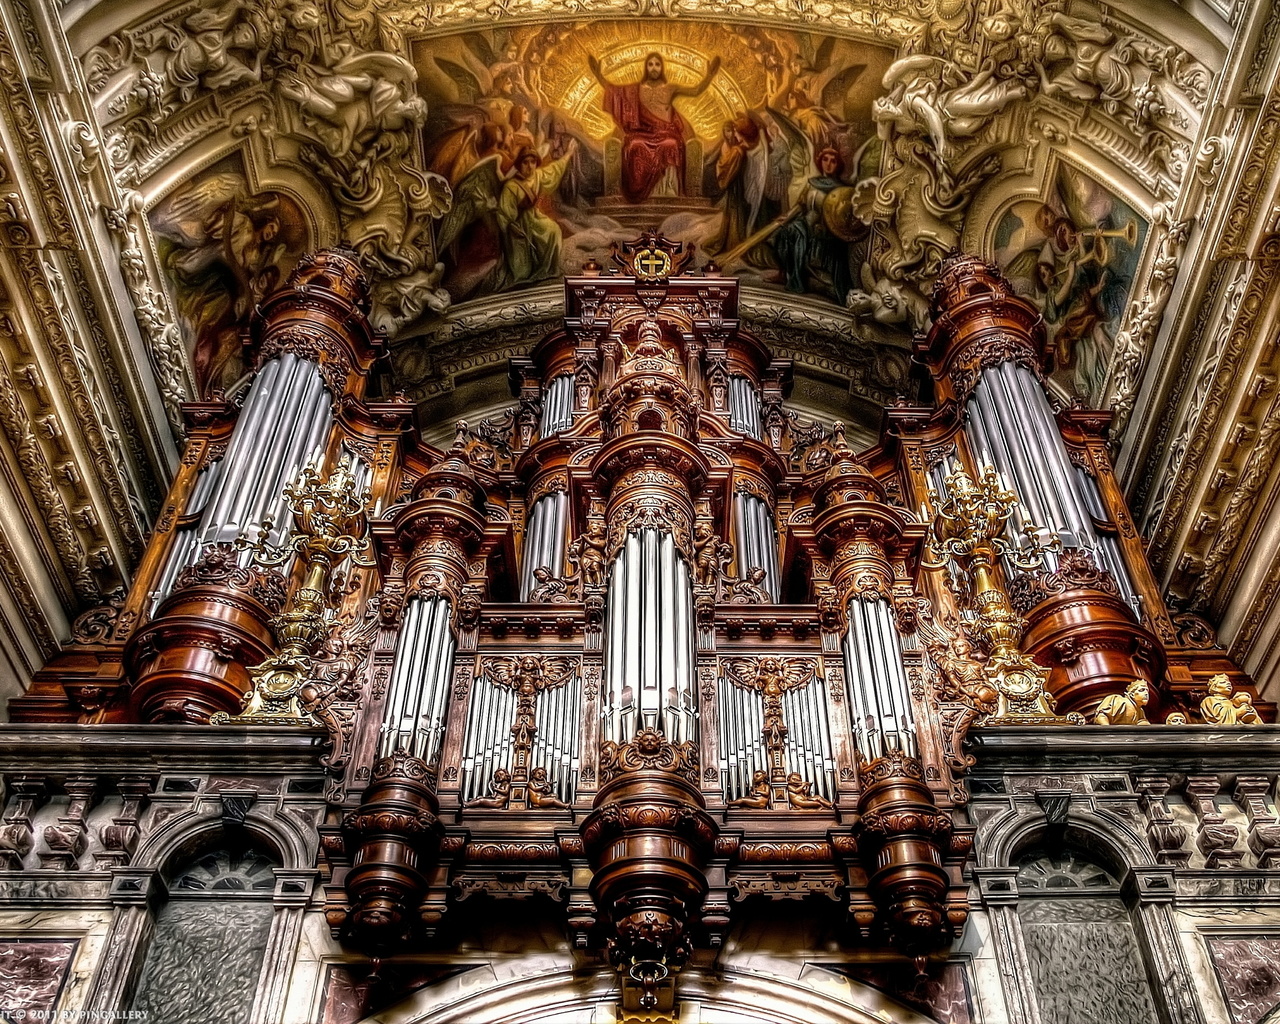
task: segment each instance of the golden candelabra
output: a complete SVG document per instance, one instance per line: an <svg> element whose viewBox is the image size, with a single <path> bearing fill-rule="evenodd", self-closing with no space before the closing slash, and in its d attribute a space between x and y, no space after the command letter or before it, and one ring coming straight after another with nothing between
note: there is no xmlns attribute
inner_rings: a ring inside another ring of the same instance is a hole
<svg viewBox="0 0 1280 1024"><path fill-rule="evenodd" d="M981 669L997 695L996 708L981 724L1084 724L1080 714L1057 716L1054 699L1045 688L1050 670L1036 663L1018 648L1027 624L1015 611L998 579L995 562L1001 555L1019 568L1031 568L1043 559L1040 549L1020 550L1006 536L1009 519L1019 503L1016 494L1005 486L994 469L987 467L976 483L962 468L946 476L947 498L942 501L931 495L936 510L928 541L930 559L925 564L935 568L951 565L961 574L962 600L973 614L972 628L983 637L989 654Z"/></svg>
<svg viewBox="0 0 1280 1024"><path fill-rule="evenodd" d="M296 480L284 488L284 497L295 524L289 535L274 551L267 549L267 528L255 543L241 543L260 565L281 565L296 554L304 566L302 576L284 611L271 621L279 644L278 652L249 670L252 686L243 699L243 711L233 716L221 711L210 718L211 724L267 724L309 727L325 724L304 709L299 699L312 675L316 654L330 632L326 614L334 599L335 569L348 558L354 566L370 567L367 511L371 501L369 490L359 491L347 456L324 478L315 464L305 466Z"/></svg>

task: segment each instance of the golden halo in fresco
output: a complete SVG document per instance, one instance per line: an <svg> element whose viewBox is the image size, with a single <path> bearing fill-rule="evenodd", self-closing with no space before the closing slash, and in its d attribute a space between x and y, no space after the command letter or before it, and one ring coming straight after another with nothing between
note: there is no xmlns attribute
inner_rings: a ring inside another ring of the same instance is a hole
<svg viewBox="0 0 1280 1024"><path fill-rule="evenodd" d="M694 133L704 141L719 139L725 122L754 106L746 97L763 95L767 89L764 72L742 37L719 26L693 23L645 25L643 33L637 36L635 23L602 22L578 25L573 33L544 55L541 77L543 93L550 102L578 121L588 135L598 140L614 133L613 121L603 109L601 87L587 68L587 56L596 56L607 79L620 84L640 80L646 55L655 51L664 57L667 78L672 84L694 86L702 79L713 57L720 56L723 68L703 95L679 99L678 108Z"/></svg>

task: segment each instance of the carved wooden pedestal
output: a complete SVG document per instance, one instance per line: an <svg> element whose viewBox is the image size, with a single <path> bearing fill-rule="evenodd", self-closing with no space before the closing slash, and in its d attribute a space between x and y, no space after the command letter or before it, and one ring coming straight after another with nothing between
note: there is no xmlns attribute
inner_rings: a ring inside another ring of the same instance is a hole
<svg viewBox="0 0 1280 1024"><path fill-rule="evenodd" d="M639 1008L648 1009L658 1005L657 987L687 961L691 944L690 925L708 889L704 869L713 848L717 827L705 810L697 784L698 761L694 744L671 745L653 730L644 730L628 744L604 743L601 754L601 778L606 780L595 799L593 812L582 826L583 842L595 873L589 890L597 906L611 918L614 934L609 943L610 960L629 980L639 985Z"/></svg>
<svg viewBox="0 0 1280 1024"><path fill-rule="evenodd" d="M248 670L274 653L274 636L269 622L284 603L284 581L277 572L239 567L231 545L215 545L194 565L179 574L172 594L160 605L153 619L134 634L125 649L125 665L133 680L132 701L139 720L147 723L172 722L205 723L214 712L239 712L244 694L252 688Z"/></svg>
<svg viewBox="0 0 1280 1024"><path fill-rule="evenodd" d="M344 929L348 943L374 956L394 951L421 930L419 907L428 886L427 874L439 848L444 829L437 816L438 806L427 764L401 750L375 764L372 781L359 809L348 815L343 824L347 849L353 861L344 881L351 907Z"/></svg>
<svg viewBox="0 0 1280 1024"><path fill-rule="evenodd" d="M949 814L938 809L924 779L924 770L919 761L895 750L863 766L859 774L863 785L859 806L858 844L867 870L869 890L882 914L882 925L892 943L909 955L920 956L944 949L950 942L954 927L965 920L962 908L948 906L947 894L952 882L943 862L953 850L953 825ZM958 837L967 852L968 837Z"/></svg>

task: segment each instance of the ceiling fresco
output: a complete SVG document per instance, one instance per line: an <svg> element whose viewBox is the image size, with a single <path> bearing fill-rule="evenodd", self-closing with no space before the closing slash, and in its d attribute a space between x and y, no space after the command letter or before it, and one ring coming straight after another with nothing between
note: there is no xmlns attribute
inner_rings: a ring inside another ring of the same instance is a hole
<svg viewBox="0 0 1280 1024"><path fill-rule="evenodd" d="M931 283L946 252L962 246L999 261L1047 315L1054 381L1064 396L1131 406L1144 337L1129 328L1162 237L1179 225L1171 204L1188 176L1193 139L1213 80L1203 39L1175 43L1082 4L1037 0L954 4L917 0L876 9L834 4L825 19L802 3L747 20L702 3L602 7L589 18L571 3L471 8L426 5L301 4L293 0L224 0L213 5L180 5L97 36L78 25L82 65L115 179L145 209L152 264L183 333L180 353L158 346L157 363L176 362L201 393L230 384L238 372L233 327L303 247L342 241L356 250L374 282L375 320L393 340L396 386L422 401L485 371L500 379L504 362L556 315L555 280L592 260L607 267L610 244L655 226L743 281L747 322L768 342L791 352L801 370L873 407L913 389L906 358L912 333L925 326Z"/></svg>
<svg viewBox="0 0 1280 1024"><path fill-rule="evenodd" d="M1066 165L1058 166L1047 198L1016 203L1000 219L994 239L995 258L1019 294L1035 302L1043 313L1048 337L1046 369L1066 391L1096 403L1100 398L1115 346L1116 329L1124 313L1148 222L1123 200L1092 179Z"/></svg>
<svg viewBox="0 0 1280 1024"><path fill-rule="evenodd" d="M301 253L313 248L308 227L295 198L272 191L251 192L239 158L233 155L197 175L151 210L149 220L190 357L197 387L203 395L230 387L243 373L240 330L252 308L282 284Z"/></svg>
<svg viewBox="0 0 1280 1024"><path fill-rule="evenodd" d="M449 180L455 201L437 236L445 286L454 302L574 272L589 258L606 265L611 242L649 226L694 245L747 282L822 297L843 306L852 290L854 269L866 259L869 230L855 209L856 184L875 175L882 151L871 109L894 55L888 48L776 29L644 21L606 21L473 33L420 42L414 50L420 90L431 109L423 131L428 168Z"/></svg>

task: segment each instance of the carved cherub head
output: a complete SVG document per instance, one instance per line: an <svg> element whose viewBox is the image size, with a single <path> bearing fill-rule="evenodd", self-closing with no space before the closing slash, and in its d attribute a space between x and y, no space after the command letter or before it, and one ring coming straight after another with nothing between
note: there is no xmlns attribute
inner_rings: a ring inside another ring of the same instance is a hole
<svg viewBox="0 0 1280 1024"><path fill-rule="evenodd" d="M662 735L653 729L647 727L637 734L634 741L637 749L640 753L647 756L656 754L661 750L662 742Z"/></svg>

